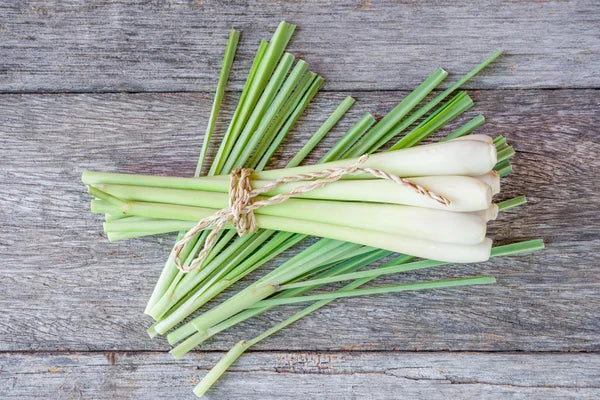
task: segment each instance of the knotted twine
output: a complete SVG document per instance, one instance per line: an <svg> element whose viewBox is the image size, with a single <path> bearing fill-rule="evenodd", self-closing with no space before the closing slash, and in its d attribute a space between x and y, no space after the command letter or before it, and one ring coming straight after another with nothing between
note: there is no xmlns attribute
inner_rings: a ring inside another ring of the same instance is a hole
<svg viewBox="0 0 600 400"><path fill-rule="evenodd" d="M254 170L250 168L235 168L230 175L229 198L229 206L218 211L214 214L202 219L184 235L182 239L175 243L173 250L173 255L175 264L179 270L185 273L198 268L216 241L219 233L229 221L230 221L240 236L259 230L253 210L266 206L281 203L288 199L320 188L332 182L340 180L343 176L351 174L369 174L375 177L392 181L402 185L407 185L418 193L426 196L446 206L450 204L449 200L408 179L396 176L379 169L375 169L361 166L369 158L366 154L359 158L355 164L347 167L329 168L318 171L279 178L260 188L252 189L250 182L250 177ZM181 253L186 245L201 231L212 227L213 229L206 239L203 248L195 259L187 266L182 265ZM262 200L252 201L255 197L272 190L279 185L299 181L311 181L305 185L297 187L285 193L278 194Z"/></svg>

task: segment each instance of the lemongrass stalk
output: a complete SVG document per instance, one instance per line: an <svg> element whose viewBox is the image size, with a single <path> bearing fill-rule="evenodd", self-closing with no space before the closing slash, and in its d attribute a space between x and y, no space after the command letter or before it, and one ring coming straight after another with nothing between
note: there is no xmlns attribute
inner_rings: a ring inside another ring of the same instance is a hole
<svg viewBox="0 0 600 400"><path fill-rule="evenodd" d="M261 170L265 168L268 162L271 158L292 127L300 116L308 106L324 82L323 78L319 76L315 76L312 82L306 91L299 103L294 109L292 113L288 118L283 126L261 158L257 165L257 170Z"/></svg>
<svg viewBox="0 0 600 400"><path fill-rule="evenodd" d="M241 151L243 147L261 124L265 121L263 117L274 101L278 92L283 85L287 75L294 61L294 57L289 53L285 53L282 57L266 87L261 94L241 132L235 137L228 156L221 166L215 170L215 174L222 173L227 173L233 169L233 163Z"/></svg>
<svg viewBox="0 0 600 400"><path fill-rule="evenodd" d="M496 148L492 145L478 140L454 140L449 142L428 144L400 150L374 154L369 157L361 166L365 167L384 170L389 173L399 176L410 176L462 175L475 176L489 172L497 162ZM82 181L87 185L95 185L106 183L185 189L191 189L215 191L223 187L224 180L211 177L197 178L167 177L99 172L86 170L82 176ZM260 171L253 174L252 178L260 180L273 180L281 177L318 171L328 168L345 168L356 164L357 159L347 159L320 164L298 167ZM345 176L346 180L357 176Z"/></svg>
<svg viewBox="0 0 600 400"><path fill-rule="evenodd" d="M495 169L497 171L510 165L510 159L506 159L502 161L497 163L494 167L494 171Z"/></svg>
<svg viewBox="0 0 600 400"><path fill-rule="evenodd" d="M205 291L198 291L184 303L178 307L175 311L166 318L155 325L155 330L159 333L163 334L180 322L194 311L203 305L209 300L230 286L250 271L242 269L236 267L236 269L229 271L222 280L215 279L215 282L206 285ZM373 253L374 250L363 247L354 252L350 252L338 253L337 260L347 259L358 256L361 256L366 253ZM190 334L194 331L190 326L186 333ZM332 255L327 253L326 257L332 260ZM303 265L311 260L302 260ZM177 330L180 333L185 331ZM298 240L294 238L296 244ZM320 261L316 260L317 264Z"/></svg>
<svg viewBox="0 0 600 400"><path fill-rule="evenodd" d="M411 181L449 199L451 203L447 206L417 192L413 188L386 180L376 179L333 182L323 187L276 205L266 206L255 211L262 214L267 210L281 209L287 204L317 204L305 202L313 200L335 200L337 205L341 202L351 202L399 204L438 209L448 211L474 211L486 209L490 204L493 191L498 190L499 180L496 172L492 171L486 174L475 177L459 176L435 176L411 178ZM226 208L229 197L227 193L195 190L159 188L151 187L107 184L97 187L124 200L129 200L194 206L210 208ZM290 191L306 184L302 181L283 185L266 194L270 196ZM263 187L269 181L256 181L252 183L256 187ZM107 222L123 223L118 219ZM109 212L112 210L101 209L100 212ZM264 199L263 195L256 199Z"/></svg>
<svg viewBox="0 0 600 400"><path fill-rule="evenodd" d="M485 120L484 116L480 115L477 115L468 122L463 125L459 128L454 131L450 134L439 140L442 141L446 141L458 138L469 134L479 127L484 124Z"/></svg>
<svg viewBox="0 0 600 400"><path fill-rule="evenodd" d="M267 86L279 59L281 58L295 28L295 25L281 22L268 45L264 55L259 63L253 79L249 87L247 96L242 104L240 104L240 111L238 117L234 122L234 126L226 133L226 140L222 142L217 155L218 162L211 165L210 174L216 175L221 171L225 161L225 155L229 154L242 130L247 124L248 120L254 112L257 103L262 96L263 90Z"/></svg>
<svg viewBox="0 0 600 400"><path fill-rule="evenodd" d="M213 105L205 134L200 156L196 167L195 176L199 176L205 159L209 143L212 135L227 81L229 76L237 45L239 38L239 32L232 30L228 42ZM178 273L172 256L170 255L167 260L151 296L144 311L147 315L150 310L162 295L166 289L173 281ZM247 79L241 94L239 102L226 135L226 139L230 134L235 125L241 111L241 107L244 103L257 70L267 49L267 42L263 40L260 45L252 65ZM186 250L192 248L198 240L203 240L203 234L196 237L186 246ZM221 148L220 148L214 162L218 163L225 154ZM119 240L124 237L117 237L114 233L108 240ZM176 240L180 240L184 235L181 231ZM145 235L142 231L141 235Z"/></svg>
<svg viewBox="0 0 600 400"><path fill-rule="evenodd" d="M239 323L271 309L271 307L267 307L260 309L248 309L239 313L216 325L202 332L196 332L173 348L170 352L175 358L179 358L210 337ZM321 278L338 274L355 271L383 258L391 253L381 250L373 250L370 253L359 255L335 264L333 268L316 275L316 278ZM289 297L301 295L320 286L313 286L294 289L290 289L276 294L274 298ZM394 259L395 263L409 262L413 257L402 255Z"/></svg>
<svg viewBox="0 0 600 400"><path fill-rule="evenodd" d="M278 230L284 227L286 231L329 238L342 241L352 242L402 253L428 258L458 262L475 262L487 260L490 245L489 240L484 240L480 245L463 245L444 243L397 234L392 234L374 229L369 229L368 225L363 228L338 225L327 222L311 221L259 214L255 216L258 226L264 229ZM131 215L197 221L214 214L215 209L167 204L127 201L123 201L121 208ZM90 192L97 197L100 196L97 189L91 187ZM232 226L228 224L224 227L231 230ZM111 195L103 194L105 198Z"/></svg>
<svg viewBox="0 0 600 400"><path fill-rule="evenodd" d="M173 312L156 323L154 327L157 333L163 334L178 324L184 319L218 294L235 283L246 274L251 272L257 268L305 238L300 235L296 235L286 232L279 232L273 239L246 258L231 271L220 281L201 292L195 292L190 298L180 305L175 308Z"/></svg>
<svg viewBox="0 0 600 400"><path fill-rule="evenodd" d="M276 88L277 92L269 102L263 106L260 100L252 114L260 118L254 124L251 117L240 137L236 142L232 151L232 156L227 161L224 166L224 171L230 171L236 167L244 165L249 157L252 151L264 136L267 132L272 122L285 104L302 78L308 67L308 64L302 60L298 62L280 87ZM290 66L284 70L288 71L292 64L294 58L287 52L282 59L280 66L286 62L286 56L291 57ZM268 85L264 92L267 93Z"/></svg>
<svg viewBox="0 0 600 400"><path fill-rule="evenodd" d="M127 232L112 232L106 233L107 238L109 242L113 242L130 239L138 238L146 236L151 236L166 233L172 232L170 229L166 231L161 230L153 231L149 231L143 232L145 231Z"/></svg>
<svg viewBox="0 0 600 400"><path fill-rule="evenodd" d="M336 294L337 297L322 295L303 296L301 300L315 299L326 300L333 298L348 297L377 294L389 293L413 290L424 290L428 289L490 284L495 283L494 277L472 277L470 278L464 278L408 284L393 285L385 287L364 289L349 290L345 292L340 292ZM314 308L318 308L318 303L303 311L305 312L288 318L287 320L249 341L240 341L217 363L193 390L194 394L198 397L202 397L221 376L248 348L286 326L287 326L308 314L312 312Z"/></svg>
<svg viewBox="0 0 600 400"><path fill-rule="evenodd" d="M344 154L343 158L352 158L366 153L373 148L374 145L388 134L393 128L397 124L423 99L445 79L448 73L441 68L439 68L432 74L408 95L383 118L376 124L357 142L355 147Z"/></svg>
<svg viewBox="0 0 600 400"><path fill-rule="evenodd" d="M525 196L519 196L508 200L502 201L497 204L499 211L505 211L510 209L521 205L526 204L527 200Z"/></svg>
<svg viewBox="0 0 600 400"><path fill-rule="evenodd" d="M336 225L360 228L374 226L379 231L436 241L452 243L473 244L481 242L485 235L485 222L475 213L462 212L458 213L447 210L391 204L342 201L312 200L293 198L282 203L263 207L255 210L255 214L275 216L319 222L333 221ZM137 192L128 194L138 201L176 204L218 209L228 207L229 197L226 193L204 192L200 196L194 191L179 191L177 197L163 192L174 190L150 188L144 191L142 187L129 187ZM105 231L148 231L161 221L145 221L133 222L116 220L103 223ZM179 226L172 221L163 221L163 224L172 224L175 231ZM488 209L492 196L487 196L490 201L482 209ZM359 181L356 186L362 186ZM182 221L178 221L180 227Z"/></svg>
<svg viewBox="0 0 600 400"><path fill-rule="evenodd" d="M325 136L339 121L352 106L356 100L349 96L347 96L321 126L317 131L288 163L292 165L299 165L301 160L303 160Z"/></svg>
<svg viewBox="0 0 600 400"><path fill-rule="evenodd" d="M229 367L234 362L241 356L248 347L247 343L244 341L240 341L229 350L209 372L203 379L201 383L196 386L193 391L197 397L202 397L205 393L219 378Z"/></svg>
<svg viewBox="0 0 600 400"><path fill-rule="evenodd" d="M268 281L259 280L237 294L191 321L191 324L196 330L208 328L228 318L249 307L248 305L253 304L273 294L277 291L277 287L269 282L275 279L286 281L315 268L313 264L305 261L293 269L287 269L271 275ZM323 258L327 262L338 257L348 251L358 248L359 246L349 243L344 243L326 254Z"/></svg>
<svg viewBox="0 0 600 400"><path fill-rule="evenodd" d="M398 122L396 126L389 130L387 134L381 137L369 151L372 152L378 149L394 137L403 131L414 123L461 86L473 77L488 65L501 55L502 51L498 50L484 61L464 76L458 81L445 90L433 99L427 103L405 120ZM360 151L366 152L361 148L357 153L349 154L349 157L360 155Z"/></svg>
<svg viewBox="0 0 600 400"><path fill-rule="evenodd" d="M199 176L207 153L209 143L210 143L220 108L225 89L230 73L239 39L240 33L232 28L225 51L225 54L211 111L206 129L197 167L195 172L195 176Z"/></svg>
<svg viewBox="0 0 600 400"><path fill-rule="evenodd" d="M491 284L496 282L495 278L490 276L481 276L477 277L460 278L401 284L369 288L341 291L311 295L279 299L263 300L253 304L251 308L260 308L268 306L293 304L313 301L333 299L379 294L383 294L417 290L446 288L460 286Z"/></svg>
<svg viewBox="0 0 600 400"><path fill-rule="evenodd" d="M215 257L211 260L204 263L204 268L192 270L186 274L182 274L181 279L173 288L160 298L160 299L150 311L150 315L157 320L164 316L172 306L176 304L181 299L191 290L223 263L227 261L230 257L234 257L235 253L246 243L252 239L252 235L247 235L227 246L226 251L221 251L215 252ZM225 238L221 238L215 245L218 250L222 250L229 241ZM194 257L193 254L197 254L198 248L196 252L191 253L185 260L184 265L189 264ZM234 237L231 234L236 232L230 231L229 238Z"/></svg>
<svg viewBox="0 0 600 400"><path fill-rule="evenodd" d="M472 99L464 92L460 92L447 104L420 124L412 131L391 147L390 150L394 150L414 146L423 140L427 135L432 126L436 130L444 126L473 105Z"/></svg>
<svg viewBox="0 0 600 400"><path fill-rule="evenodd" d="M351 127L319 161L321 163L332 161L341 157L341 156L346 150L351 148L354 143L375 123L375 119L370 113L366 113Z"/></svg>
<svg viewBox="0 0 600 400"><path fill-rule="evenodd" d="M398 176L411 176L460 175L479 175L489 172L495 164L497 159L495 146L475 140L467 141L453 141L423 145L405 149L374 154L369 157L361 166L365 167L379 169ZM263 171L253 174L253 178L269 180L276 179L280 177L317 171L327 168L347 167L356 163L358 159L348 159L320 164L291 168ZM354 176L346 176L347 180Z"/></svg>
<svg viewBox="0 0 600 400"><path fill-rule="evenodd" d="M317 75L310 71L304 75L291 95L286 101L281 110L274 120L266 133L254 151L254 153L247 163L247 165L256 166L261 162L264 157L268 157L267 160L271 158L265 154L275 139L281 135L286 135L289 130L285 131L282 129L288 120L293 114L303 99L304 95L309 91L311 86ZM265 168L257 167L261 170Z"/></svg>
<svg viewBox="0 0 600 400"><path fill-rule="evenodd" d="M342 243L332 240L321 240L310 246L311 253L299 253L294 256L282 264L276 269L266 275L260 280L235 295L236 299L241 297L243 298L247 292L255 290L251 288L256 286L260 283L272 278L281 276L289 271L307 271L315 268L323 260L333 260L342 255L344 251L354 249L358 247L347 243ZM184 339L195 332L197 328L195 327L194 322L200 322L206 319L204 314L179 327L166 336L170 344L176 343ZM214 308L229 309L232 302L236 304L236 300L228 300ZM239 307L243 303L231 306L232 308ZM297 275L303 274L301 272ZM339 251L340 247L342 251Z"/></svg>

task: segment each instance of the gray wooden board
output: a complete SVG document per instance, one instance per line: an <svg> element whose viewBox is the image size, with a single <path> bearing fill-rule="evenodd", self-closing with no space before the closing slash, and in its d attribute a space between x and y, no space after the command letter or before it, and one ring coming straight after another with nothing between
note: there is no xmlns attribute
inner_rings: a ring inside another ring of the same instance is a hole
<svg viewBox="0 0 600 400"><path fill-rule="evenodd" d="M456 0L437 4L415 0L386 2L366 0L344 1L189 1L142 2L105 0L92 2L80 1L11 1L0 4L0 90L14 92L67 91L213 91L229 29L235 27L243 31L238 60L233 69L232 87L241 88L253 52L261 38L268 39L278 23L284 19L299 25L289 50L306 59L315 71L326 76L328 90L372 90L411 89L439 65L453 73L463 73L498 48L505 49L506 55L489 71L471 84L478 88L575 88L600 88L600 7L595 0L565 1L532 1Z"/></svg>
<svg viewBox="0 0 600 400"><path fill-rule="evenodd" d="M487 398L599 398L600 347L598 249L600 242L598 162L600 87L600 7L596 1L452 1L443 3L412 1L186 1L139 2L31 1L0 3L0 97L0 281L2 316L0 320L0 399L193 398L191 388L235 341L255 335L301 307L281 308L222 333L182 360L173 360L163 339L150 340L144 332L150 321L141 313L173 240L173 234L109 244L101 231L101 218L89 213L89 199L78 179L84 168L141 173L187 175L193 171L230 27L243 31L228 90L240 90L259 39L269 37L281 19L299 24L289 49L327 79L323 91L276 155L273 165L283 165L350 90L359 102L309 158L312 163L366 110L380 117L439 65L449 70L449 83L500 47L505 55L467 85L477 104L460 122L480 111L488 120L480 132L505 135L516 148L515 171L503 184L502 199L527 193L529 205L509 212L490 227L497 243L543 237L549 247L542 253L378 279L375 284L489 273L499 278L496 286L388 295L338 301L264 341L237 362L208 397L229 399L302 398ZM237 93L226 93L224 117L228 118ZM295 253L296 247L267 268Z"/></svg>
<svg viewBox="0 0 600 400"><path fill-rule="evenodd" d="M5 312L0 324L0 349L11 350L167 350L165 340L150 340L144 332L150 321L141 313L173 240L173 234L109 244L102 233L101 217L88 212L90 199L79 179L84 168L158 174L190 175L198 148L211 94L179 93L175 94L81 94L0 96L0 125L5 132L1 139L3 173L0 177L0 211L2 272L0 305ZM597 195L600 142L597 133L600 92L593 90L484 90L473 93L477 107L451 126L455 127L479 111L489 118L481 133L504 134L516 148L515 173L505 180L502 198L524 193L530 197L530 205L508 212L491 225L491 235L499 243L543 237L549 248L537 254L493 260L484 264L455 266L378 280L378 284L414 279L490 274L499 277L497 286L454 289L343 300L303 320L290 329L257 345L258 350L335 350L353 348L365 350L463 350L598 351L600 344L600 324L597 315L600 288L594 249L600 244ZM278 155L276 165L281 165L306 139L344 96L335 92L320 95ZM315 160L365 109L383 113L406 94L396 92L357 92L358 103L308 162ZM287 306L219 335L202 348L222 351L241 338L248 338L299 308ZM224 108L224 119L230 114L230 107Z"/></svg>
<svg viewBox="0 0 600 400"><path fill-rule="evenodd" d="M449 399L597 399L600 395L600 356L596 354L575 353L571 354L443 353L316 352L253 352L242 357L207 394L208 399L354 399ZM161 399L195 399L190 390L220 357L220 353L194 353L181 360L174 360L166 353L103 353L13 354L0 356L0 393L3 399L24 399L35 393L54 399L114 399L117 392L119 399L143 399L156 398L158 393Z"/></svg>

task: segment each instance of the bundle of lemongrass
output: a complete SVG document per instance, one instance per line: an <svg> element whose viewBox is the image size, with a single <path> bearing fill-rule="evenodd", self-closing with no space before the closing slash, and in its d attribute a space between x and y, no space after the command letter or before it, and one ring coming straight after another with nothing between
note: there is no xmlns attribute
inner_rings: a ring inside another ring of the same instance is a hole
<svg viewBox="0 0 600 400"><path fill-rule="evenodd" d="M443 92L418 106L448 75L439 68L378 122L368 113L358 120L315 166L297 167L354 103L348 96L283 169L263 170L323 82L301 59L292 67L295 58L284 50L295 27L282 21L270 42L261 42L236 109L206 177L199 177L209 147L240 34L232 30L225 54L223 65L196 172L194 178L159 177L85 171L82 178L93 197L92 211L106 214L105 231L110 241L191 229L198 221L229 205L229 173L239 166L254 168L250 180L252 187L262 188L274 179L331 168L344 168L354 165L362 154L373 153L410 128L388 151L371 155L360 167L381 170L400 178L410 177L405 185L363 174L345 175L342 179L283 202L255 209L258 232L237 237L234 228L221 231L201 262L193 264L208 236L207 230L193 235L180 252L170 254L145 311L157 321L147 330L151 337L166 333L174 356L179 358L210 337L238 323L279 305L307 302L314 303L255 338L238 342L193 390L200 397L247 348L337 298L395 292L494 283L494 277L474 277L400 284L380 287L358 288L376 277L459 262L483 261L493 257L528 252L544 247L540 239L491 248L491 240L485 237L487 221L495 219L499 212L525 203L524 196L494 204L491 198L500 191L500 178L511 173L510 159L515 152L501 135L493 140L485 136L470 134L485 121L479 115L433 144L414 147L474 105L466 92L459 92L436 109L454 91L499 56L497 52ZM182 325L182 321L239 280L310 235L324 237L227 300ZM331 282L353 281L339 290L310 295L304 294ZM307 183L297 182L277 186L263 195L270 196L288 192ZM375 269L357 271L394 253L403 253ZM431 198L414 189L415 184L436 195ZM182 269L194 266L187 274L178 269L176 259L181 261ZM414 261L415 255L425 260Z"/></svg>

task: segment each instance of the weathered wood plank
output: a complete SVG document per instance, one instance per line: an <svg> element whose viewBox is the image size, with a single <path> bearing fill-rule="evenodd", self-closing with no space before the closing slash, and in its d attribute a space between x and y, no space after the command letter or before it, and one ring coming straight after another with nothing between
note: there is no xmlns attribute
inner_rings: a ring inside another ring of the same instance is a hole
<svg viewBox="0 0 600 400"><path fill-rule="evenodd" d="M212 95L201 93L154 94L0 95L0 156L3 172L0 176L0 258L2 262L0 307L5 311L0 323L0 350L163 350L168 347L163 340L149 340L144 332L149 322L141 312L174 238L170 235L111 244L101 235L101 219L89 213L89 199L78 177L84 168L136 172L187 175L193 170ZM530 205L510 212L493 225L492 235L499 242L544 237L549 249L535 255L491 261L481 265L454 266L430 272L406 275L406 279L484 274L495 274L500 280L496 286L342 300L256 347L268 350L289 350L359 348L365 350L600 350L598 259L595 249L600 245L598 183L600 141L598 137L600 92L594 90L484 91L474 92L477 103L475 110L486 115L489 121L480 132L506 135L518 151L514 174L506 180L504 195L529 194ZM279 163L299 147L344 96L335 92L320 95L278 157ZM207 349L225 350L237 339L249 337L288 315L294 307L267 314L221 335L205 345ZM382 114L404 95L397 92L358 92L358 103L341 125L346 128L365 110ZM310 157L313 161L342 132L340 128ZM399 281L399 276L378 282Z"/></svg>
<svg viewBox="0 0 600 400"><path fill-rule="evenodd" d="M485 73L471 84L478 88L536 87L583 88L600 87L600 8L595 0L497 2L492 0L439 2L405 1L384 2L355 0L347 1L202 1L172 0L163 2L97 1L70 0L57 2L24 1L4 2L0 7L2 22L0 29L0 91L214 91L228 30L235 26L243 31L238 61L234 67L231 87L240 88L259 38L268 38L280 20L285 19L300 25L289 50L309 61L314 70L327 78L326 90L378 89L385 90L412 88L439 65L454 73L463 73L499 47L505 49L506 55L494 67L493 73Z"/></svg>
<svg viewBox="0 0 600 400"><path fill-rule="evenodd" d="M368 352L296 353L278 353L260 352L245 354L206 396L210 399L362 399L395 399L400 398L431 399L459 398L464 399L597 399L600 395L600 354L547 354L441 353L372 353ZM0 391L5 399L35 399L42 393L49 397L63 399L144 399L194 399L191 389L219 358L221 353L197 353L181 360L174 360L166 353L83 353L37 354L0 354Z"/></svg>

